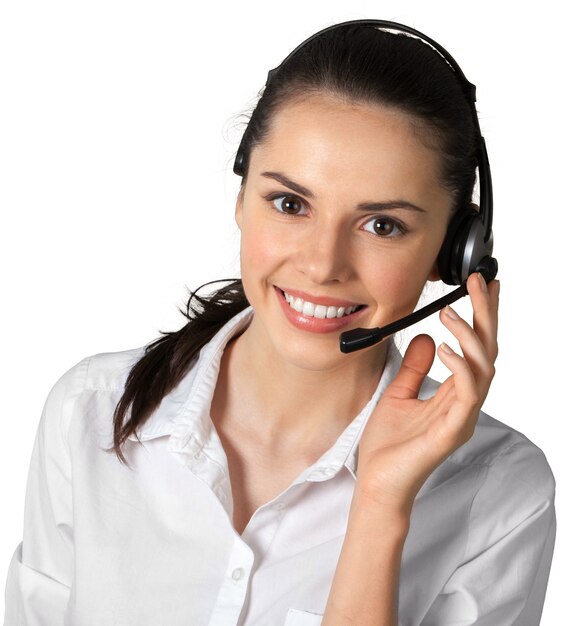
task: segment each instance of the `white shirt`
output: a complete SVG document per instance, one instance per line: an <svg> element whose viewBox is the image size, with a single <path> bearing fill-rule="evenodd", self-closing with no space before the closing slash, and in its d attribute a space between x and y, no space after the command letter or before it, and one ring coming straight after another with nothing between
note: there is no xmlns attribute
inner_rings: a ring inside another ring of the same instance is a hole
<svg viewBox="0 0 562 626"><path fill-rule="evenodd" d="M364 426L381 394L400 368L401 356L394 344L389 344L386 366L375 394L327 452L298 476L288 488L255 512L241 537L232 526L232 497L226 456L209 414L222 353L229 339L246 327L254 312L250 306L230 320L202 350L187 375L138 432L142 445L131 435L124 448L133 470L120 463L114 454L102 451L112 445L112 415L130 368L145 348L87 357L64 374L49 393L38 429L29 472L23 536L10 565L6 590L6 626L320 626L342 544L356 478L357 446ZM482 412L473 437L434 470L416 497L402 557L399 586L399 626L533 626L539 624L553 552L556 529L554 476L542 451L525 436ZM440 384L427 377L419 396L431 397Z"/></svg>

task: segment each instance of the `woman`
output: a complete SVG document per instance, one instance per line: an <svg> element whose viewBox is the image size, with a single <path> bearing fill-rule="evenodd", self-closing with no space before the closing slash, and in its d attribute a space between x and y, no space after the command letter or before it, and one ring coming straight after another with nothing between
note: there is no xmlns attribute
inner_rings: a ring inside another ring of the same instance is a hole
<svg viewBox="0 0 562 626"><path fill-rule="evenodd" d="M402 359L391 338L346 355L339 349L342 332L384 326L412 312L426 283L443 277L442 251L447 230L470 205L475 181L479 133L462 82L441 55L420 39L381 30L373 24L344 24L312 39L270 76L245 133L234 169L243 176L234 215L241 232L241 278L188 306L186 327L137 350L87 357L61 377L49 395L39 428L30 469L24 537L11 562L7 592L7 624L286 624L413 624L539 624L555 538L554 479L543 453L522 434L480 411L492 380L497 352L498 282L471 270L466 284L474 312L472 327L448 306L439 317L460 345L462 356L443 343L436 354L452 374L442 385L426 377L437 351L429 335L415 336Z"/></svg>

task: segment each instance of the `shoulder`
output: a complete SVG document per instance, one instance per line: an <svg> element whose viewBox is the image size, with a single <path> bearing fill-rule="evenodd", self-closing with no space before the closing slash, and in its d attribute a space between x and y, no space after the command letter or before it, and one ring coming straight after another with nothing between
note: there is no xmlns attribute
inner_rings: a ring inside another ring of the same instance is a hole
<svg viewBox="0 0 562 626"><path fill-rule="evenodd" d="M538 624L553 555L557 526L555 506L555 479L543 451L523 433L481 411L472 438L454 451L429 477L418 500L417 527L419 534L427 530L427 538L423 534L423 544L432 546L432 540L446 545L443 558L447 563L445 581L426 617L440 623L444 615L473 615L469 623ZM441 384L428 378L420 390L420 398L431 397ZM434 558L439 566L439 550Z"/></svg>
<svg viewBox="0 0 562 626"><path fill-rule="evenodd" d="M122 389L126 381L128 375L133 366L143 357L146 351L146 346L130 349L123 351L98 353L87 357L80 362L86 364L86 371L84 379L84 389L101 390ZM79 362L75 367L81 367Z"/></svg>
<svg viewBox="0 0 562 626"><path fill-rule="evenodd" d="M459 586L466 590L480 588L484 598L488 584L495 583L501 574L494 564L499 562L512 564L512 570L525 571L530 580L516 579L523 590L533 587L532 579L540 567L544 578L551 557L556 529L556 480L544 452L524 434L481 410L472 438L453 452L434 472L422 489L437 511L445 508L454 515L459 524L454 529L464 537L465 551L459 570L447 585L451 589ZM420 392L420 397L431 397L439 387L440 383L427 377Z"/></svg>
<svg viewBox="0 0 562 626"><path fill-rule="evenodd" d="M447 463L462 467L469 467L481 466L488 476L488 481L494 475L498 475L498 481L505 480L504 485L518 483L518 489L528 489L532 487L536 492L542 492L552 500L554 496L556 482L552 470L543 451L523 433L480 410L474 433L470 440L453 452L447 459ZM420 398L432 396L440 386L439 382L427 377L421 389Z"/></svg>
<svg viewBox="0 0 562 626"><path fill-rule="evenodd" d="M93 354L85 357L73 365L60 376L52 386L45 401L40 426L40 432L63 433L68 432L72 418L76 411L76 406L82 401L84 397L100 391L118 392L122 391L129 372L133 365L141 358L145 351L145 346L118 352Z"/></svg>
<svg viewBox="0 0 562 626"><path fill-rule="evenodd" d="M122 388L132 367L145 354L146 346L123 351L99 353L85 357L65 371L55 383L51 390L51 394L55 393L75 394L89 389L94 390L108 390Z"/></svg>

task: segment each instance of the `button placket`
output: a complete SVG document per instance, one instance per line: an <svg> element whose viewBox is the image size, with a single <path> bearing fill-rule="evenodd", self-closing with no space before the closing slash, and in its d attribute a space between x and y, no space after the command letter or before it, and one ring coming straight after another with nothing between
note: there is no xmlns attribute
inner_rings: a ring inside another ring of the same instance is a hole
<svg viewBox="0 0 562 626"><path fill-rule="evenodd" d="M233 570L231 575L232 579L236 582L243 579L245 575L245 572L243 568L239 567L238 567Z"/></svg>

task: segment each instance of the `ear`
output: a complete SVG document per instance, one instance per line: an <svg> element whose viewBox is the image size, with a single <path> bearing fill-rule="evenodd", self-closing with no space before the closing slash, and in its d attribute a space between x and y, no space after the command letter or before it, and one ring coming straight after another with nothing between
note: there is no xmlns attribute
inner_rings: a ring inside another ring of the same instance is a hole
<svg viewBox="0 0 562 626"><path fill-rule="evenodd" d="M235 211L235 220L239 228L241 228L242 210L242 206L244 198L244 189L245 188L241 187L238 194L236 202Z"/></svg>
<svg viewBox="0 0 562 626"><path fill-rule="evenodd" d="M428 276L427 280L433 282L441 280L437 260L437 258Z"/></svg>

